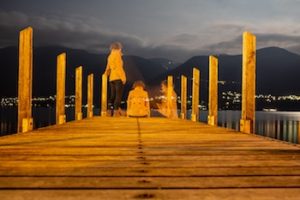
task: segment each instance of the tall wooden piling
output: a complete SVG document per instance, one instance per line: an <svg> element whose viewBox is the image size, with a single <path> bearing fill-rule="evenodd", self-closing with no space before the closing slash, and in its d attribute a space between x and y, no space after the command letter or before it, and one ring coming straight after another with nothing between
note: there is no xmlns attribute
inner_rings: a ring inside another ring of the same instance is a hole
<svg viewBox="0 0 300 200"><path fill-rule="evenodd" d="M242 110L240 124L240 131L247 133L253 133L255 125L255 104L256 82L256 38L254 34L247 32L243 32L243 61L242 84Z"/></svg>
<svg viewBox="0 0 300 200"><path fill-rule="evenodd" d="M24 132L31 131L33 128L32 109L31 105L32 95L32 85L33 51L33 30L30 26L20 32L19 37L19 66L18 89L18 132Z"/></svg>
<svg viewBox="0 0 300 200"><path fill-rule="evenodd" d="M300 144L300 123L298 120L297 129L297 144Z"/></svg>
<svg viewBox="0 0 300 200"><path fill-rule="evenodd" d="M107 116L107 77L104 73L102 76L102 88L101 103L101 116Z"/></svg>
<svg viewBox="0 0 300 200"><path fill-rule="evenodd" d="M57 56L57 83L56 106L56 124L62 124L66 122L65 109L65 88L66 70L66 53L63 53Z"/></svg>
<svg viewBox="0 0 300 200"><path fill-rule="evenodd" d="M208 113L208 124L214 126L216 126L218 122L218 60L216 57L212 56L210 56L209 59L209 94Z"/></svg>
<svg viewBox="0 0 300 200"><path fill-rule="evenodd" d="M193 80L192 97L192 109L191 120L197 122L199 118L199 107L200 87L200 71L198 69L194 68L193 69Z"/></svg>
<svg viewBox="0 0 300 200"><path fill-rule="evenodd" d="M187 77L183 75L181 77L181 119L186 119L187 113Z"/></svg>
<svg viewBox="0 0 300 200"><path fill-rule="evenodd" d="M88 92L87 103L88 103L87 114L88 118L94 117L93 116L93 98L94 82L94 76L95 75L91 74L89 75L88 76L88 90L87 88Z"/></svg>
<svg viewBox="0 0 300 200"><path fill-rule="evenodd" d="M172 106L171 108L172 104L171 106L172 99L171 101L173 94L172 96L173 92L173 78L172 76L168 76L167 81L167 103L168 101L167 106L167 115L170 116L172 111Z"/></svg>
<svg viewBox="0 0 300 200"><path fill-rule="evenodd" d="M81 120L82 118L82 66L80 66L76 68L75 75L75 119L77 120Z"/></svg>

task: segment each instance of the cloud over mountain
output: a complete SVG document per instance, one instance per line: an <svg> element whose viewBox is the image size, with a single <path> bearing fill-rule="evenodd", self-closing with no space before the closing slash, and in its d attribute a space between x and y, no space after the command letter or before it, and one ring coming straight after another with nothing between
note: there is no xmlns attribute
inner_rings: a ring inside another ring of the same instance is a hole
<svg viewBox="0 0 300 200"><path fill-rule="evenodd" d="M224 19L214 19L206 23L204 19L206 19L202 13L198 15L203 17L203 21L199 20L199 24L194 24L189 21L186 22L188 29L183 28L185 24L178 24L178 27L170 27L170 30L163 28L160 34L150 32L163 27L149 27L141 26L140 29L149 29L149 34L139 32L133 33L127 29L132 26L130 23L119 24L122 18L115 22L111 22L106 18L100 18L95 16L69 13L44 13L40 14L17 11L8 11L0 10L0 47L13 45L17 45L18 41L18 32L27 26L33 26L34 30L34 42L36 46L55 45L65 46L71 48L83 49L95 53L107 53L109 44L113 41L121 41L124 45L124 54L131 55L137 55L148 58L159 57L163 57L178 61L183 61L195 55L224 54L237 54L241 52L242 32L248 30L257 34L257 47L261 48L269 46L278 46L300 54L300 49L299 45L300 37L300 26L292 20L283 19L283 23L277 21L263 20L256 23L242 19L233 19L229 22ZM193 18L195 14L183 15L183 19ZM112 25L121 27L118 30ZM170 14L167 12L166 17ZM224 15L220 12L220 16Z"/></svg>

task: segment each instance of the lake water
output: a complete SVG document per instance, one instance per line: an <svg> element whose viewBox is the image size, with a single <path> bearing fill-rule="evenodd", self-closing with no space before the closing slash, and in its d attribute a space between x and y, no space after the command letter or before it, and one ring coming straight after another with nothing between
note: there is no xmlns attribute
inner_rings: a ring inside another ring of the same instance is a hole
<svg viewBox="0 0 300 200"><path fill-rule="evenodd" d="M299 120L300 122L300 112L268 112L256 111L255 133L257 134L269 137L276 139L287 141L293 143L297 143L298 125ZM0 127L0 136L11 134L17 132L17 108L13 107L9 107L3 108L3 106L0 110L0 118L1 122ZM38 128L47 126L55 124L55 108L33 108L34 128ZM226 127L230 129L239 130L239 123L241 112L239 111L219 111L218 116L218 126ZM67 117L67 121L71 121L74 120L74 107L69 107L71 108L66 108ZM200 122L207 122L207 111L200 111ZM100 111L99 109L94 109L94 114L99 115ZM83 109L83 116L86 117L86 109ZM153 114L155 115L155 111Z"/></svg>
<svg viewBox="0 0 300 200"><path fill-rule="evenodd" d="M265 136L280 140L287 141L293 143L299 143L297 135L298 135L298 130L300 118L300 112L271 112L257 111L255 118L256 118L255 123L255 133L259 135ZM218 126L220 126L239 131L239 123L241 116L241 111L218 111ZM203 112L201 115L200 120L201 121L207 122L207 112Z"/></svg>

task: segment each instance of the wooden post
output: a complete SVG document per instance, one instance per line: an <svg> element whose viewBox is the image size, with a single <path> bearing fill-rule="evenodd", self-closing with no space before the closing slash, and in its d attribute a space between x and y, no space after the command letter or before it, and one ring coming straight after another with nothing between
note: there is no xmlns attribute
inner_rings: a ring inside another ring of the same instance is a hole
<svg viewBox="0 0 300 200"><path fill-rule="evenodd" d="M210 56L209 59L209 91L208 116L208 124L213 126L217 126L218 120L218 60L216 57L212 56Z"/></svg>
<svg viewBox="0 0 300 200"><path fill-rule="evenodd" d="M300 123L298 120L298 124L297 128L298 126L297 131L297 143L300 144Z"/></svg>
<svg viewBox="0 0 300 200"><path fill-rule="evenodd" d="M75 85L75 119L77 120L81 120L82 118L82 66L80 66L76 68L76 73L75 78L76 76Z"/></svg>
<svg viewBox="0 0 300 200"><path fill-rule="evenodd" d="M170 102L172 102L171 98L172 100L173 86L173 78L172 76L168 76L167 81L167 103L168 101L167 106L167 112L169 117L172 111L171 108L172 110Z"/></svg>
<svg viewBox="0 0 300 200"><path fill-rule="evenodd" d="M93 116L93 90L94 76L95 75L92 74L88 75L88 100L87 98L88 105L87 114L88 118L94 117Z"/></svg>
<svg viewBox="0 0 300 200"><path fill-rule="evenodd" d="M243 61L242 84L242 110L240 124L240 131L247 133L253 133L255 125L255 104L256 82L256 36L248 32L243 32Z"/></svg>
<svg viewBox="0 0 300 200"><path fill-rule="evenodd" d="M31 131L33 128L32 109L31 105L32 95L32 75L33 61L32 63L33 57L33 30L30 26L20 32L19 39L19 65L18 88L18 127L17 132L24 132Z"/></svg>
<svg viewBox="0 0 300 200"><path fill-rule="evenodd" d="M200 71L198 69L194 68L193 69L193 80L192 97L192 109L191 120L195 122L198 121L199 117L199 100L200 94L199 96L200 86Z"/></svg>
<svg viewBox="0 0 300 200"><path fill-rule="evenodd" d="M62 124L66 122L65 109L65 87L66 69L66 53L63 53L57 56L57 85L56 104L56 124Z"/></svg>
<svg viewBox="0 0 300 200"><path fill-rule="evenodd" d="M107 77L104 73L102 76L102 88L101 103L101 116L107 116Z"/></svg>
<svg viewBox="0 0 300 200"><path fill-rule="evenodd" d="M186 119L187 113L187 77L183 75L181 77L181 117L182 119Z"/></svg>

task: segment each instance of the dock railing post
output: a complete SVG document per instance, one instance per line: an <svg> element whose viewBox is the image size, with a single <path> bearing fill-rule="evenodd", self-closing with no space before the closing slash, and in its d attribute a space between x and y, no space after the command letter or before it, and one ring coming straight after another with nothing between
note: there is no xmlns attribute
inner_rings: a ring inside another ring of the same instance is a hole
<svg viewBox="0 0 300 200"><path fill-rule="evenodd" d="M191 120L195 122L198 121L199 117L199 105L200 83L200 71L198 69L194 68L193 69L193 80L192 97L192 107Z"/></svg>
<svg viewBox="0 0 300 200"><path fill-rule="evenodd" d="M297 125L297 144L300 144L300 123L298 120Z"/></svg>
<svg viewBox="0 0 300 200"><path fill-rule="evenodd" d="M104 73L102 76L102 88L101 103L101 116L107 116L107 77Z"/></svg>
<svg viewBox="0 0 300 200"><path fill-rule="evenodd" d="M172 102L171 97L172 99L173 87L173 78L172 76L168 76L167 79L167 114L168 112L167 116L170 116L171 112L172 112L170 103Z"/></svg>
<svg viewBox="0 0 300 200"><path fill-rule="evenodd" d="M31 105L32 97L32 81L33 59L33 30L30 26L20 32L19 37L19 65L18 88L18 125L17 132L27 132L33 130L32 107L32 103Z"/></svg>
<svg viewBox="0 0 300 200"><path fill-rule="evenodd" d="M256 38L254 34L247 32L243 32L243 55L242 90L242 108L240 124L240 131L247 133L254 133L255 121L255 104L256 82Z"/></svg>
<svg viewBox="0 0 300 200"><path fill-rule="evenodd" d="M77 120L81 120L82 118L82 66L80 66L76 68L75 75L75 119Z"/></svg>
<svg viewBox="0 0 300 200"><path fill-rule="evenodd" d="M181 119L186 119L187 115L187 77L183 75L181 77Z"/></svg>
<svg viewBox="0 0 300 200"><path fill-rule="evenodd" d="M208 124L212 126L217 126L218 120L218 60L216 57L212 56L210 56L209 59L209 94L208 113Z"/></svg>
<svg viewBox="0 0 300 200"><path fill-rule="evenodd" d="M93 86L94 80L94 76L95 75L92 74L88 75L88 80L87 99L88 106L87 110L87 114L88 118L94 117L93 116L93 92L94 84Z"/></svg>
<svg viewBox="0 0 300 200"><path fill-rule="evenodd" d="M62 124L66 122L65 109L65 87L66 69L66 53L63 53L57 56L57 83L56 106L56 124Z"/></svg>

